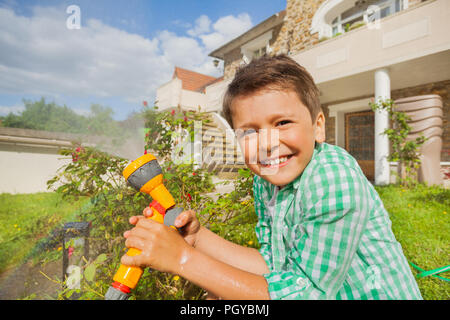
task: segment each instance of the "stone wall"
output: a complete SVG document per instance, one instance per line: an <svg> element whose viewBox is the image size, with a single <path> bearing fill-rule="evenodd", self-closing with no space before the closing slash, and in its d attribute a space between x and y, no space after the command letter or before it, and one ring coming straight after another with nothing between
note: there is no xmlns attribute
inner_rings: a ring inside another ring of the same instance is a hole
<svg viewBox="0 0 450 320"><path fill-rule="evenodd" d="M227 79L233 78L237 69L238 69L243 60L242 59L243 56L241 52L241 48L239 47L229 52L224 55L224 78ZM272 39L269 42L270 47L273 48L274 45L278 38L283 25L282 23L273 29Z"/></svg>
<svg viewBox="0 0 450 320"><path fill-rule="evenodd" d="M310 31L312 20L316 12L319 8L326 0L286 0L286 14L283 23L274 29L273 39L269 42L272 49L272 54L295 54L301 51L309 48L319 43L318 33L311 34ZM239 47L224 55L224 78L227 79L234 77L235 72L242 61L242 54ZM419 4L426 0L409 0L409 8Z"/></svg>
<svg viewBox="0 0 450 320"><path fill-rule="evenodd" d="M316 11L325 0L287 0L286 15L282 24L276 27L273 31L273 36L269 43L273 54L289 53L293 54L310 47L318 43L318 33L310 34L310 30L312 19ZM224 78L227 79L233 77L242 60L242 54L239 47L224 55Z"/></svg>
<svg viewBox="0 0 450 320"><path fill-rule="evenodd" d="M282 28L273 46L274 54L285 53L296 53L304 49L311 47L319 42L318 33L310 35L310 30L312 19L316 11L325 0L287 0L286 14Z"/></svg>
<svg viewBox="0 0 450 320"><path fill-rule="evenodd" d="M336 144L335 133L335 117L329 117L329 110L327 106L323 105L322 106L322 110L325 116L325 120L326 138L326 142L330 144Z"/></svg>

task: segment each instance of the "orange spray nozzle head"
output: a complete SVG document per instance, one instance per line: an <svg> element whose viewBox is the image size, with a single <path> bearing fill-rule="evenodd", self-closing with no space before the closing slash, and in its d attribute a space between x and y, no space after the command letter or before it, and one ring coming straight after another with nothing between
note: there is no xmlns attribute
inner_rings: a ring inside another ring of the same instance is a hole
<svg viewBox="0 0 450 320"><path fill-rule="evenodd" d="M176 204L175 203L173 198L163 184L163 179L162 170L153 154L147 153L137 159L128 165L123 171L123 175L130 185L137 190L149 194L155 200L161 204L166 210Z"/></svg>

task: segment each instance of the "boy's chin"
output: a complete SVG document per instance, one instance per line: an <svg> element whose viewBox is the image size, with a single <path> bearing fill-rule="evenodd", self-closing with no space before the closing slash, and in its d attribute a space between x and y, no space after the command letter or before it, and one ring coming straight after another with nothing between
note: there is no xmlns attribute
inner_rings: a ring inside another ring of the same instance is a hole
<svg viewBox="0 0 450 320"><path fill-rule="evenodd" d="M301 172L295 172L286 168L268 168L257 165L247 165L250 170L257 175L261 177L272 184L277 186L282 187L290 183L296 179Z"/></svg>
<svg viewBox="0 0 450 320"><path fill-rule="evenodd" d="M260 172L260 176L264 179L272 184L277 186L282 187L290 183L296 179L298 175L292 172L287 173L285 172L276 172L275 170L269 171L271 170L261 170Z"/></svg>

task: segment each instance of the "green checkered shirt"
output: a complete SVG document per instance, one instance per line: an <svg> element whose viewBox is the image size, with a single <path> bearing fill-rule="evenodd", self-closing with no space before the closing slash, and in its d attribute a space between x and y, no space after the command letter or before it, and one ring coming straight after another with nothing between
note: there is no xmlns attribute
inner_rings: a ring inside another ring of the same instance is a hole
<svg viewBox="0 0 450 320"><path fill-rule="evenodd" d="M404 255L400 244L396 240L391 230L391 221L377 193L364 175L354 158L340 147L323 143L316 145L311 161L300 176L282 189L271 184L260 177L255 175L253 187L256 213L259 219L256 228L256 234L261 245L260 252L268 265L270 273L264 275L268 283L269 294L272 299L423 299Z"/></svg>

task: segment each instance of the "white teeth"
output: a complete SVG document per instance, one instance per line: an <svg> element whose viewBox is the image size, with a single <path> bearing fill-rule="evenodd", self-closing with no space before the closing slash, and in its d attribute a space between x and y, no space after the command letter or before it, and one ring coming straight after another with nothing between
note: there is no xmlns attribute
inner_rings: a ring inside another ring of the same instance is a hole
<svg viewBox="0 0 450 320"><path fill-rule="evenodd" d="M266 160L260 162L264 165L277 165L284 162L288 160L288 157L281 157L283 158L279 158L271 160Z"/></svg>

